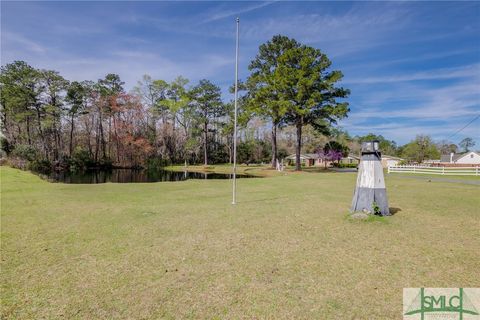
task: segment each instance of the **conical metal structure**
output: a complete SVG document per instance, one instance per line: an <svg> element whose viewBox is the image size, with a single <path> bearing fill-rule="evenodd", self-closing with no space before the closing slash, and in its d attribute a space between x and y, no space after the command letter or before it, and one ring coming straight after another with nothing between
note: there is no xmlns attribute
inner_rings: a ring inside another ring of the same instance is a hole
<svg viewBox="0 0 480 320"><path fill-rule="evenodd" d="M362 151L361 160L359 166L356 186L353 198L351 211L353 212L367 210L375 214L375 205L377 206L381 215L390 215L386 190L383 169L381 162L381 154L379 150L379 141L370 141L362 143Z"/></svg>

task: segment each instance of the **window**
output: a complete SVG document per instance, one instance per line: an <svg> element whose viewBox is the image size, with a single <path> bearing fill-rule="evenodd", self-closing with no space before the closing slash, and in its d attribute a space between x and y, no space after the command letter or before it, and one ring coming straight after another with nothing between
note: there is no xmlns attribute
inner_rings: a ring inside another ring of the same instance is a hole
<svg viewBox="0 0 480 320"><path fill-rule="evenodd" d="M472 154L471 153L470 158L473 158L475 156Z"/></svg>

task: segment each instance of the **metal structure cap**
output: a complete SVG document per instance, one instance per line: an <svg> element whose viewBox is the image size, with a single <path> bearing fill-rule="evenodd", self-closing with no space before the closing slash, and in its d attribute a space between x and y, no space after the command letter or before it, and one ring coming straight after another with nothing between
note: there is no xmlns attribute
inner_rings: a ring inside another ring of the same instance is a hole
<svg viewBox="0 0 480 320"><path fill-rule="evenodd" d="M363 142L361 146L361 150L362 154L374 153L378 153L380 150L379 146L379 142L378 140L375 140L371 141L367 141Z"/></svg>

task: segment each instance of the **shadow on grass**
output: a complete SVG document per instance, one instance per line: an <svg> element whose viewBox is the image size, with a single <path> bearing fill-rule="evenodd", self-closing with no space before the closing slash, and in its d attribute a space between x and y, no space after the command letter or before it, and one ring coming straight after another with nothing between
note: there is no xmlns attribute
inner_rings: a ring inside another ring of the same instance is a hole
<svg viewBox="0 0 480 320"><path fill-rule="evenodd" d="M288 197L277 197L275 198L268 198L252 200L237 201L237 203L244 203L259 202L268 201L284 199L288 199Z"/></svg>
<svg viewBox="0 0 480 320"><path fill-rule="evenodd" d="M286 171L294 173L299 173L303 172L308 173L330 173L333 172L327 169L329 168L317 167L302 167L301 171L295 171L295 168L293 167L288 167L284 170Z"/></svg>
<svg viewBox="0 0 480 320"><path fill-rule="evenodd" d="M392 216L382 216L370 214L364 218L354 218L351 214L347 214L345 217L346 220L355 223L372 223L389 224L389 218Z"/></svg>
<svg viewBox="0 0 480 320"><path fill-rule="evenodd" d="M359 221L368 222L378 222L383 224L387 224L389 223L388 218L388 216L370 215L369 215L367 219L361 220Z"/></svg>
<svg viewBox="0 0 480 320"><path fill-rule="evenodd" d="M403 211L399 208L391 207L389 209L391 215L394 215L398 212Z"/></svg>

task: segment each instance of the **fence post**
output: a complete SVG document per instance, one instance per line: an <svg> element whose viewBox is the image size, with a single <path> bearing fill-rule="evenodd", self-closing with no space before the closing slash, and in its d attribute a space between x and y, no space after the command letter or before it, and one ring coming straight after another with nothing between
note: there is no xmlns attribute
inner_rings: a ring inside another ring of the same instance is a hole
<svg viewBox="0 0 480 320"><path fill-rule="evenodd" d="M416 171L416 166L414 164L413 169L414 174Z"/></svg>
<svg viewBox="0 0 480 320"><path fill-rule="evenodd" d="M476 170L476 174L474 175L478 176L479 174L479 168L477 165Z"/></svg>
<svg viewBox="0 0 480 320"><path fill-rule="evenodd" d="M390 166L388 166L387 169L388 174L390 174Z"/></svg>
<svg viewBox="0 0 480 320"><path fill-rule="evenodd" d="M445 167L442 167L442 175L446 174L445 173Z"/></svg>

